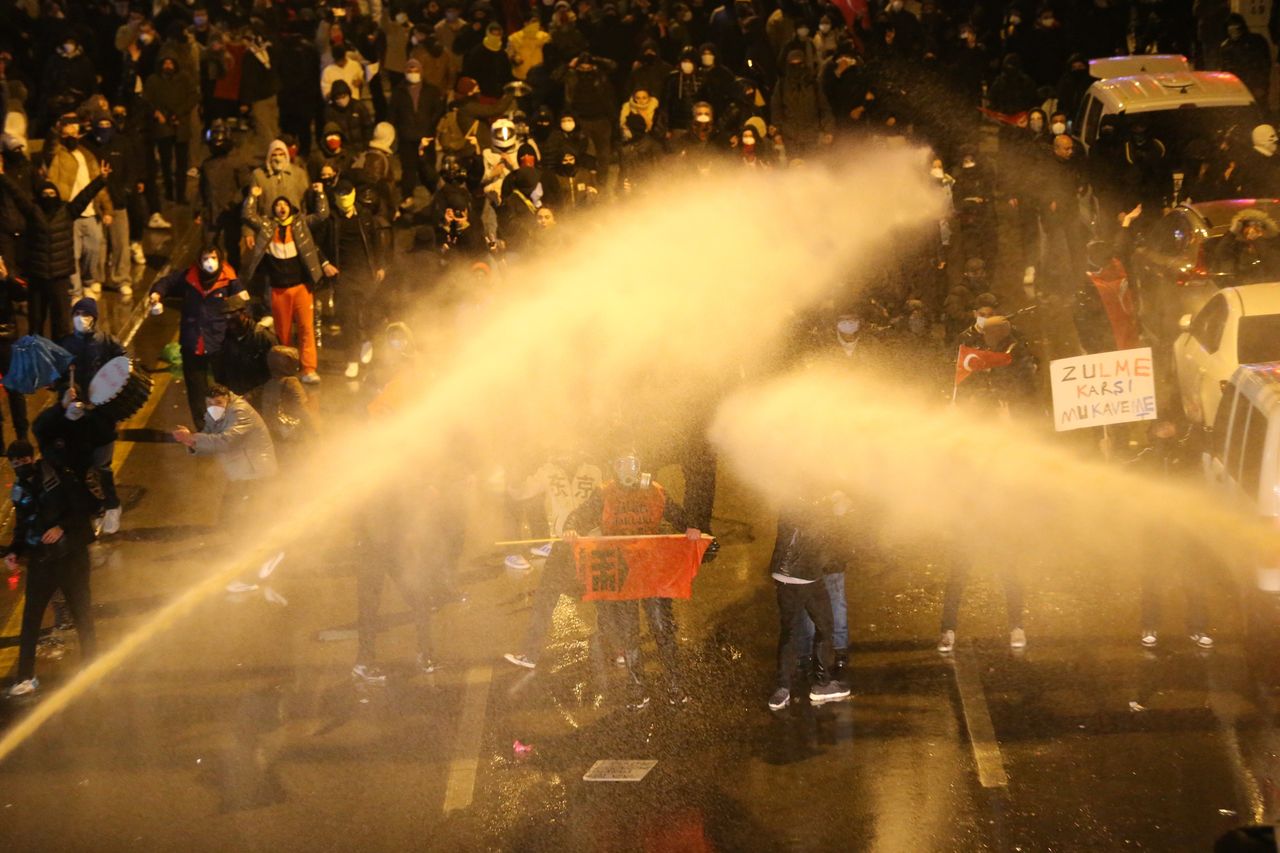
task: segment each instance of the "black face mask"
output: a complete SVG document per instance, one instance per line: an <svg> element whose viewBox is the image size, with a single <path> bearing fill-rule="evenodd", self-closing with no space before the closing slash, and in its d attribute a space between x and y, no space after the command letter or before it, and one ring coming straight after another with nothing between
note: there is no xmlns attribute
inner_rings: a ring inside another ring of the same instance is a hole
<svg viewBox="0 0 1280 853"><path fill-rule="evenodd" d="M52 213L57 211L61 205L61 200L57 197L41 195L38 200L39 206L47 213Z"/></svg>
<svg viewBox="0 0 1280 853"><path fill-rule="evenodd" d="M60 138L63 146L69 150L75 150L78 146L79 142L79 138L74 136L68 136Z"/></svg>

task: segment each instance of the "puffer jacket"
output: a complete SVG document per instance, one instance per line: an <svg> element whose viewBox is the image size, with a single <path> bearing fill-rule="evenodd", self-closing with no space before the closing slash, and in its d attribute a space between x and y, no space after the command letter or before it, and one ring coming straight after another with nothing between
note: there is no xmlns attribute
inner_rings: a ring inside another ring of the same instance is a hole
<svg viewBox="0 0 1280 853"><path fill-rule="evenodd" d="M216 456L228 480L239 481L267 479L277 473L277 464L273 441L264 420L246 400L233 394L230 398L223 416L215 421L206 412L204 430L194 435L195 444L189 449L193 455Z"/></svg>
<svg viewBox="0 0 1280 853"><path fill-rule="evenodd" d="M74 237L74 222L94 197L106 187L106 179L100 175L69 202L60 205L55 213L46 215L42 208L21 192L6 174L0 174L0 186L7 197L13 200L26 218L29 226L26 233L28 251L25 266L26 274L45 280L71 276L75 270Z"/></svg>
<svg viewBox="0 0 1280 853"><path fill-rule="evenodd" d="M212 355L220 351L227 332L228 319L227 306L229 299L243 304L244 286L231 266L224 262L213 280L206 285L201 279L201 270L195 265L184 271L177 271L157 280L150 291L163 297L176 290L182 295L182 302L179 344L184 353L199 355Z"/></svg>
<svg viewBox="0 0 1280 853"><path fill-rule="evenodd" d="M313 287L319 284L323 278L322 266L325 261L312 234L312 229L328 218L328 205L324 193L315 194L316 213L306 215L296 212L291 223L293 237L303 267L309 278L309 284ZM255 198L250 195L245 200L242 213L244 222L255 234L255 245L244 259L243 271L245 280L252 281L273 237L273 231L280 225L273 217L259 218L255 208Z"/></svg>

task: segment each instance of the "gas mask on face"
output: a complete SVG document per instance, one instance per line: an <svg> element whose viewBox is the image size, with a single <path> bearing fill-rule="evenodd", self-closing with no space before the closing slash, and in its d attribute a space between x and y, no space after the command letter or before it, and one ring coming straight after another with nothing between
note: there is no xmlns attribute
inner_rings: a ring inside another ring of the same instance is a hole
<svg viewBox="0 0 1280 853"><path fill-rule="evenodd" d="M618 483L625 488L647 488L653 479L650 474L642 472L639 457L634 453L626 453L616 459L613 465L615 477Z"/></svg>
<svg viewBox="0 0 1280 853"><path fill-rule="evenodd" d="M85 334L91 332L94 327L94 317L82 314L78 314L73 317L73 324L74 328L77 333Z"/></svg>

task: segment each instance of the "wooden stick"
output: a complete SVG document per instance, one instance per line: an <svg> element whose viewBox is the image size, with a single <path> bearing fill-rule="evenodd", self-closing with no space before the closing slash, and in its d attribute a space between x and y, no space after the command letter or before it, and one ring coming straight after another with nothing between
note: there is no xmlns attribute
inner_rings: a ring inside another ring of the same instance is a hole
<svg viewBox="0 0 1280 853"><path fill-rule="evenodd" d="M593 537L583 536L577 537L582 540L597 541L641 539L667 539L684 538L685 534L681 533L671 534L625 535L605 536L597 536ZM552 543L564 540L558 537L544 538L496 541L493 545L500 546ZM707 539L714 538L704 532L700 538Z"/></svg>

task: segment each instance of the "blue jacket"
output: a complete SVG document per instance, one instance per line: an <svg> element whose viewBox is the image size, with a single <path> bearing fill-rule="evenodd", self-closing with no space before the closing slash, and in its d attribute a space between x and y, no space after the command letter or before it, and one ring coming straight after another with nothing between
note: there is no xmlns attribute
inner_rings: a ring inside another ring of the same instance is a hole
<svg viewBox="0 0 1280 853"><path fill-rule="evenodd" d="M245 289L232 267L224 262L212 282L206 285L201 279L199 267L193 266L185 271L177 271L156 281L151 290L163 297L176 290L182 295L180 333L180 347L185 354L206 355L216 354L221 350L228 324L227 301L235 297L242 303L246 297Z"/></svg>

